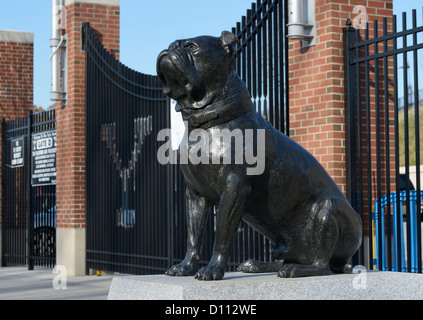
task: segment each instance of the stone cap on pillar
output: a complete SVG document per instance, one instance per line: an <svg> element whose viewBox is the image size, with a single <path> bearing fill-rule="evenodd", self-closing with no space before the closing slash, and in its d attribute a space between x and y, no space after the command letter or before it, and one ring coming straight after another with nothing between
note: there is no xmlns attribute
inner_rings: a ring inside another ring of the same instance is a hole
<svg viewBox="0 0 423 320"><path fill-rule="evenodd" d="M34 34L35 33L10 30L0 30L0 42L6 42L25 43L34 43Z"/></svg>
<svg viewBox="0 0 423 320"><path fill-rule="evenodd" d="M120 6L120 0L65 0L65 6L71 5L75 3L80 3L97 4L114 6Z"/></svg>

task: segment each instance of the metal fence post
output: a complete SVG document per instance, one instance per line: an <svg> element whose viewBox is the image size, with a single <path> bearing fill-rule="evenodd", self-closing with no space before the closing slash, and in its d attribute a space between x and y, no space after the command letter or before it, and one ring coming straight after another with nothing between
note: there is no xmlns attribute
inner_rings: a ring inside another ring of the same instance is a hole
<svg viewBox="0 0 423 320"><path fill-rule="evenodd" d="M345 97L345 112L346 134L347 182L347 197L355 209L357 206L356 173L355 149L356 151L356 129L355 125L356 121L356 107L355 84L356 73L354 64L351 63L354 57L354 53L355 51L353 47L355 29L351 25L350 18L347 21L347 27L343 28L344 40L344 55Z"/></svg>
<svg viewBox="0 0 423 320"><path fill-rule="evenodd" d="M28 270L34 270L34 263L33 259L34 253L34 231L33 233L34 218L32 212L32 198L31 175L31 168L32 146L31 142L32 126L32 117L33 111L32 113L32 109L28 117L27 126L27 144L28 148L27 157L27 175L28 199L27 203L28 207L28 220L27 224L28 230Z"/></svg>
<svg viewBox="0 0 423 320"><path fill-rule="evenodd" d="M168 244L167 242L168 250L168 264L170 268L174 263L174 232L175 218L174 220L175 212L174 198L175 182L176 184L174 173L174 165L170 163L167 166L167 176L166 178L168 182L167 207L168 214L167 229L167 236ZM167 119L167 127L171 129L171 120L170 107L171 109L170 99L167 99L166 117Z"/></svg>
<svg viewBox="0 0 423 320"><path fill-rule="evenodd" d="M344 84L345 100L345 116L346 162L346 175L347 197L354 209L357 209L357 176L356 167L357 163L356 158L356 92L355 94L356 74L355 65L352 63L355 55L354 40L355 28L351 27L352 24L350 19L347 19L346 25L343 29L344 49L344 74L345 80ZM356 265L363 262L359 258L361 255L361 247L359 253L353 257L353 264Z"/></svg>
<svg viewBox="0 0 423 320"><path fill-rule="evenodd" d="M1 267L5 267L6 265L4 261L5 243L5 236L4 238L5 232L4 224L5 218L4 220L5 211L4 207L5 197L5 182L4 184L5 178L5 162L6 164L5 157L5 130L6 122L5 118L2 119L1 128L1 144L0 148L2 157L1 158L1 174L2 172L1 179L1 185L2 189L1 198L1 234L0 261L0 265Z"/></svg>

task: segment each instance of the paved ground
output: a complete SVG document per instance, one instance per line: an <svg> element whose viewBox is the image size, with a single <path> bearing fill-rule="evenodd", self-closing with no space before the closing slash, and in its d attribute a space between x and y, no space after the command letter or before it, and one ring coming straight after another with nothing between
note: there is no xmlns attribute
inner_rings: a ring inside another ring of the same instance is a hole
<svg viewBox="0 0 423 320"><path fill-rule="evenodd" d="M72 277L68 276L64 278L62 272L53 273L53 269L45 268L37 268L33 271L28 271L26 267L8 267L6 268L0 268L0 300L106 300L108 295L112 279L116 275L106 274L99 276L94 276Z"/></svg>

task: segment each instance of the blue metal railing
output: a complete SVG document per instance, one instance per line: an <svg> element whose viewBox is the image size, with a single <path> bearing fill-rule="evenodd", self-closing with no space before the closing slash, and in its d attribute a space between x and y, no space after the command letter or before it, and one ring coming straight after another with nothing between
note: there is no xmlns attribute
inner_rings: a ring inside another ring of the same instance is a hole
<svg viewBox="0 0 423 320"><path fill-rule="evenodd" d="M407 272L408 270L405 255L403 222L403 204L407 201L406 196L406 191L401 191L399 198L400 204L398 213L397 206L397 193L390 193L390 204L392 204L393 238L392 238L393 243L394 255L392 263L392 271L396 271ZM385 209L388 204L388 196L384 195L380 200L381 213L379 214L378 210L379 206L377 199L374 204L375 211L372 215L374 222L375 238L373 265L377 266L377 269L383 271L388 271L389 269L387 261L391 256L386 249L386 242L392 240L385 238ZM417 228L421 228L417 224L417 210L417 191L409 191L410 217L409 221L410 225L410 247L406 250L410 250L411 264L411 273L418 273L418 245ZM382 247L382 264L379 260L379 240L382 239L381 249ZM398 264L398 260L399 250L401 255L401 268ZM420 191L420 200L423 200L423 191ZM398 232L400 232L400 243L398 243ZM397 219L400 219L399 230L398 229ZM381 219L381 223L379 224L379 218ZM396 217L399 213L400 217ZM379 229L379 225L381 226L380 231ZM400 245L400 250L398 249Z"/></svg>

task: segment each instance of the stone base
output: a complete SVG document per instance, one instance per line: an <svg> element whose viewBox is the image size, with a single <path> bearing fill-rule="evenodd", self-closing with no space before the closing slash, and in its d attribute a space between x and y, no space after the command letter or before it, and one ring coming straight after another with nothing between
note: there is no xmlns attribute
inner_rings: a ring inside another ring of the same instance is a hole
<svg viewBox="0 0 423 320"><path fill-rule="evenodd" d="M56 250L57 254L56 259L56 264L60 265L65 267L68 276L84 276L86 272L86 251L85 247L86 243L86 229L64 228L56 228Z"/></svg>
<svg viewBox="0 0 423 320"><path fill-rule="evenodd" d="M226 273L224 279L220 281L205 282L196 280L192 277L171 277L163 275L141 276L127 276L115 277L112 282L108 297L109 300L371 300L375 299L382 300L402 300L423 299L423 275L419 274L369 271L357 274L344 274L327 276L290 279L278 278L276 274L260 274Z"/></svg>

